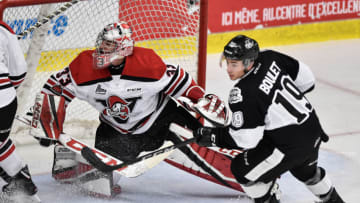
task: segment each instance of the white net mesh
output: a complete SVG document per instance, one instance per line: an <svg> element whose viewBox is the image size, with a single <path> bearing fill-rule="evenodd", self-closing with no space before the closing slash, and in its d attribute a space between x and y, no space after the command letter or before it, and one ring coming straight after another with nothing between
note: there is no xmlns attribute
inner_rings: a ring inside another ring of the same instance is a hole
<svg viewBox="0 0 360 203"><path fill-rule="evenodd" d="M21 44L29 65L29 69L35 69L34 73L29 72L22 88L25 94L19 95L19 114L23 114L32 105L36 94L41 88L51 73L67 66L78 53L85 49L93 49L97 35L106 24L118 21L127 21L134 33L135 45L152 48L168 63L179 64L188 71L196 80L198 49L199 11L197 6L200 1L175 0L88 0L78 2L56 16L48 23L21 39ZM12 27L17 35L36 23L38 19L42 19L40 12L46 16L63 7L65 3L54 3L50 4L36 5L6 8L2 19ZM90 136L94 135L97 124L98 113L85 102L74 99L70 104L67 110L64 132L79 130L75 134L83 136ZM24 127L15 121L12 133L16 137L15 142L26 143L27 139L20 138ZM40 58L39 63L36 57Z"/></svg>

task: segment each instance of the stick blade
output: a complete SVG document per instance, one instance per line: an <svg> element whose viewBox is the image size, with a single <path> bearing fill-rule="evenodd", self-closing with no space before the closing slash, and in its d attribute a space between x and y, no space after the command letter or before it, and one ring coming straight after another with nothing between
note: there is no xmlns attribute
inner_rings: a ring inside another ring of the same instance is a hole
<svg viewBox="0 0 360 203"><path fill-rule="evenodd" d="M101 171L107 173L105 172L110 172L118 168L105 164L104 162L100 160L92 150L91 148L85 146L85 147L82 148L81 153L81 154L85 159L87 161L93 166L97 169Z"/></svg>

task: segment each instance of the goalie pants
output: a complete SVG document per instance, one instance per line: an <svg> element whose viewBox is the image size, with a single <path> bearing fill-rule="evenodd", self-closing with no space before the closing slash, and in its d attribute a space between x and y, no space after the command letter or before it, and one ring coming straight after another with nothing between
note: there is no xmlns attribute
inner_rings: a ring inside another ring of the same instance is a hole
<svg viewBox="0 0 360 203"><path fill-rule="evenodd" d="M182 107L177 106L176 102L169 100L164 109L147 132L140 134L123 134L104 122L101 122L96 132L95 147L96 148L113 156L123 161L129 161L135 159L142 151L152 151L161 147L165 140L169 140L176 142L179 140L172 138L173 134L169 130L169 126L171 122L194 129L201 126L201 123Z"/></svg>

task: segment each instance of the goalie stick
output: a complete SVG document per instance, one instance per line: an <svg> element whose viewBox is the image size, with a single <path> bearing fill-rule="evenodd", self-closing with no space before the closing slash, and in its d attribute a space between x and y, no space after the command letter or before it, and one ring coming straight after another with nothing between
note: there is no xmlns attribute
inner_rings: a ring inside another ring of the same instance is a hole
<svg viewBox="0 0 360 203"><path fill-rule="evenodd" d="M80 1L81 0L71 0L73 1L69 2L66 3L51 14L47 16L46 16L40 20L38 20L35 24L31 26L26 30L18 34L18 39L22 39L21 38L26 36L35 29L38 28L47 23L52 19L62 13L66 11L66 10L74 5Z"/></svg>
<svg viewBox="0 0 360 203"><path fill-rule="evenodd" d="M186 145L195 142L196 138L194 137L181 142L164 148L162 148L145 155L138 157L134 160L115 165L112 165L104 163L93 151L93 150L88 147L83 147L81 151L82 156L93 166L99 170L103 172L110 172L117 169L122 168L135 163L145 160L172 150ZM177 134L191 134L193 133L185 129L177 124L173 123L171 123L169 129L171 131Z"/></svg>
<svg viewBox="0 0 360 203"><path fill-rule="evenodd" d="M58 139L54 139L42 136L38 136L33 134L29 134L40 142L47 142L51 144L55 144L58 143L64 146L79 155L81 155L82 148L86 147L100 156L103 161L109 163L121 164L123 162L95 148L92 148L83 142L79 140L75 139L71 136L66 134L61 134ZM119 168L114 172L116 172L123 176L130 178L136 177L142 174L149 169L156 165L160 160L164 159L168 151L158 154L159 155L157 160L151 160L150 157L143 162L137 162L132 165L127 165L123 168ZM16 118L19 121L31 127L31 121L24 117L17 115ZM77 160L86 164L86 160L82 158ZM164 157L161 157L162 154Z"/></svg>

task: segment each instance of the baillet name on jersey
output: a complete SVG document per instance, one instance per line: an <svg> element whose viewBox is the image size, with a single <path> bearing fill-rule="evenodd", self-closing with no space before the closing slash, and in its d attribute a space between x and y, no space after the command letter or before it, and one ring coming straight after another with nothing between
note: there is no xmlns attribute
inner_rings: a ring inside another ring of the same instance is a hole
<svg viewBox="0 0 360 203"><path fill-rule="evenodd" d="M278 77L280 72L280 68L276 65L275 61L274 61L269 68L269 70L266 74L259 87L259 89L263 91L264 93L268 95L273 87Z"/></svg>

